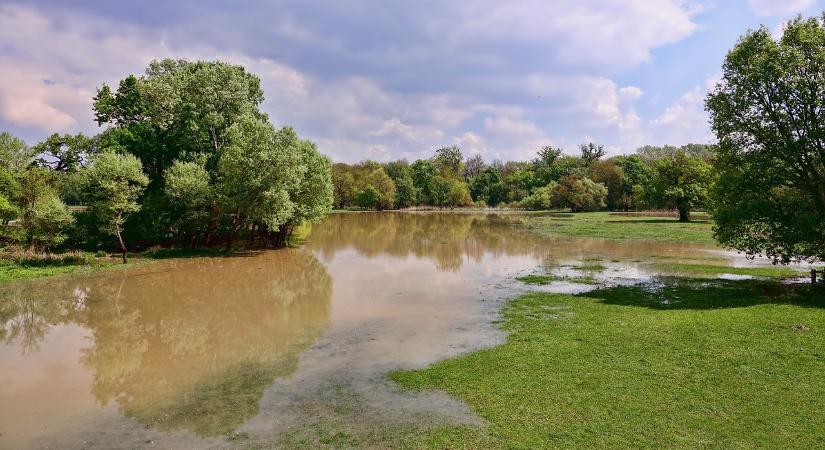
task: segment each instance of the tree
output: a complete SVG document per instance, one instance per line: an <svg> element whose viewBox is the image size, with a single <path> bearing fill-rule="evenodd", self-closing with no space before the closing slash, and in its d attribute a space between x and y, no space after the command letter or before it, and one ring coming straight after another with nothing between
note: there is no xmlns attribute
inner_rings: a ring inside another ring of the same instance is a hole
<svg viewBox="0 0 825 450"><path fill-rule="evenodd" d="M33 151L38 155L37 162L40 166L49 168L55 171L62 172L75 172L87 164L97 151L95 140L80 133L76 135L60 135L55 133L42 142L33 147Z"/></svg>
<svg viewBox="0 0 825 450"><path fill-rule="evenodd" d="M453 178L449 180L449 185L446 206L450 207L451 209L455 207L465 207L472 204L472 198L467 185L464 181Z"/></svg>
<svg viewBox="0 0 825 450"><path fill-rule="evenodd" d="M551 182L550 184L536 189L533 193L526 197L521 202L521 207L530 210L549 210L553 205L551 192L556 188L556 182Z"/></svg>
<svg viewBox="0 0 825 450"><path fill-rule="evenodd" d="M503 201L506 194L505 187L502 181L499 171L493 167L487 167L482 173L473 178L470 184L470 191L473 199L477 201L483 201L489 206L494 207L499 205Z"/></svg>
<svg viewBox="0 0 825 450"><path fill-rule="evenodd" d="M334 199L334 203L337 208L342 209L349 205L354 204L356 195L355 183L351 167L344 163L335 163L332 168L332 176Z"/></svg>
<svg viewBox="0 0 825 450"><path fill-rule="evenodd" d="M210 177L204 166L202 161L193 161L187 162L175 161L165 174L165 193L171 200L172 204L178 207L177 215L179 219L176 225L183 237L190 247L194 247L199 233L213 213L216 206L215 192L210 182Z"/></svg>
<svg viewBox="0 0 825 450"><path fill-rule="evenodd" d="M19 209L13 204L4 196L0 193L0 224L4 225L8 225L9 222L19 217Z"/></svg>
<svg viewBox="0 0 825 450"><path fill-rule="evenodd" d="M97 124L113 124L122 131L113 137L119 145L140 159L153 185L160 187L165 170L177 160L190 162L200 154L208 155L206 169L211 172L215 169L222 150L229 142L229 128L243 116L251 114L264 121L267 117L257 109L264 99L259 78L240 66L217 62L164 59L152 62L141 77L130 75L119 82L118 88L114 92L107 84L100 87L94 99L94 110Z"/></svg>
<svg viewBox="0 0 825 450"><path fill-rule="evenodd" d="M558 183L551 189L551 203L555 206L566 207L570 208L572 212L580 212L589 209L597 209L605 206L605 200L607 193L607 189L604 185L596 183L588 178L577 175L568 175L561 178Z"/></svg>
<svg viewBox="0 0 825 450"><path fill-rule="evenodd" d="M625 188L624 171L611 160L598 160L591 163L587 168L588 178L597 183L603 184L607 189L606 205L609 210L619 210L622 206L622 201Z"/></svg>
<svg viewBox="0 0 825 450"><path fill-rule="evenodd" d="M24 141L14 136L7 132L0 132L0 167L12 171L20 171L29 166L32 162L36 153L26 145Z"/></svg>
<svg viewBox="0 0 825 450"><path fill-rule="evenodd" d="M754 255L763 253L779 262L785 263L795 260L825 260L825 124L822 120L822 112L825 107L825 26L820 18L803 19L799 17L787 24L780 40L775 40L767 28L762 27L743 36L726 57L721 80L706 99L706 108L710 114L712 127L719 141L717 168L720 177L714 193L715 236L723 244Z"/></svg>
<svg viewBox="0 0 825 450"><path fill-rule="evenodd" d="M379 202L379 197L380 195L378 191L375 187L371 185L367 185L357 194L356 199L357 203L363 208L368 209L376 209Z"/></svg>
<svg viewBox="0 0 825 450"><path fill-rule="evenodd" d="M465 181L470 182L474 178L480 174L485 170L487 166L483 158L480 154L476 154L467 158L464 164L464 169L463 174Z"/></svg>
<svg viewBox="0 0 825 450"><path fill-rule="evenodd" d="M618 201L618 209L625 210L637 209L640 203L638 195L642 190L643 186L647 185L652 176L652 169L637 155L621 156L611 159L622 171L623 177L623 181Z"/></svg>
<svg viewBox="0 0 825 450"><path fill-rule="evenodd" d="M150 179L142 172L142 164L135 156L120 154L110 151L105 151L93 159L91 165L84 169L83 176L85 183L86 198L91 210L104 224L104 228L116 237L123 261L127 263L127 249L121 231L127 216L139 210L140 206L137 201Z"/></svg>
<svg viewBox="0 0 825 450"><path fill-rule="evenodd" d="M74 218L67 207L53 191L47 191L42 195L36 198L29 209L25 210L21 218L21 226L25 230L27 243L31 249L37 247L49 250L62 243L66 238L66 230L74 223Z"/></svg>
<svg viewBox="0 0 825 450"><path fill-rule="evenodd" d="M562 154L562 150L551 146L544 146L538 153L537 157L533 161L533 165L535 168L536 178L541 184L545 185L560 178L561 174L557 174L554 168Z"/></svg>
<svg viewBox="0 0 825 450"><path fill-rule="evenodd" d="M413 181L415 187L418 195L418 203L423 204L432 204L432 197L431 188L432 180L436 172L434 165L430 160L416 160L411 166Z"/></svg>
<svg viewBox="0 0 825 450"><path fill-rule="evenodd" d="M396 198L395 184L380 165L375 165L363 178L364 185L359 192L359 200L363 192L368 191L368 198L374 198L374 201L369 205L365 205L363 201L359 201L362 207L374 208L380 211L393 208ZM375 190L374 194L371 189Z"/></svg>
<svg viewBox="0 0 825 450"><path fill-rule="evenodd" d="M604 146L591 142L590 143L578 145L581 153L581 158L584 162L585 168L595 161L600 160L605 154Z"/></svg>
<svg viewBox="0 0 825 450"><path fill-rule="evenodd" d="M296 226L306 223L312 224L317 223L331 211L333 200L333 191L331 171L331 160L319 153L314 143L307 140L300 140L298 144L299 162L305 172L296 185L289 191L290 199L294 206L291 217L279 227L275 245L281 247L287 244Z"/></svg>
<svg viewBox="0 0 825 450"><path fill-rule="evenodd" d="M295 207L289 193L295 189L306 172L306 168L300 164L297 135L292 128L286 127L276 131L271 124L255 115L249 114L240 119L227 130L227 142L218 164L218 189L223 211L229 215L230 223L227 231L226 252L231 251L236 233L250 222L259 223L274 231L289 220Z"/></svg>
<svg viewBox="0 0 825 450"><path fill-rule="evenodd" d="M417 197L417 193L415 188L409 163L403 160L394 161L384 164L385 171L395 183L396 194L395 199L395 208L405 208L416 204Z"/></svg>
<svg viewBox="0 0 825 450"><path fill-rule="evenodd" d="M448 147L441 147L435 151L435 155L432 160L435 169L441 176L450 177L460 177L463 171L463 158L461 150L458 146L453 145Z"/></svg>
<svg viewBox="0 0 825 450"><path fill-rule="evenodd" d="M644 197L648 206L674 208L678 210L680 221L686 222L690 220L690 210L707 205L709 190L712 181L711 166L700 158L688 156L682 151L678 151L675 155L655 161L653 165L653 176L644 189Z"/></svg>

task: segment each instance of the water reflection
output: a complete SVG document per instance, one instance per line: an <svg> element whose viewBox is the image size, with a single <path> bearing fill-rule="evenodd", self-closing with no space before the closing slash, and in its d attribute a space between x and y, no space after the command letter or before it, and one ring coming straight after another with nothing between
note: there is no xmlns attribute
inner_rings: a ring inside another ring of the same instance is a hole
<svg viewBox="0 0 825 450"><path fill-rule="evenodd" d="M332 260L337 252L351 248L369 258L392 256L398 258L414 257L432 259L440 270L457 272L467 259L478 263L486 254L493 257L510 256L530 256L542 259L545 266L554 266L563 261L585 256L597 256L605 258L630 259L651 256L690 256L708 247L696 244L634 240L625 241L583 238L563 238L543 236L522 227L520 217L514 214L470 214L435 212L403 213L396 212L335 214L313 229L308 245L318 251L324 261Z"/></svg>
<svg viewBox="0 0 825 450"><path fill-rule="evenodd" d="M257 413L262 392L276 379L294 373L300 355L328 328L332 282L324 267L307 251L270 252L255 258L214 258L173 263L161 270L120 277L101 276L85 281L63 280L6 287L2 292L2 337L6 343L17 343L24 353L33 352L53 325L72 322L88 330L92 344L82 350L80 363L92 372L91 392L101 406L114 401L124 415L161 430L187 429L203 436L228 433Z"/></svg>

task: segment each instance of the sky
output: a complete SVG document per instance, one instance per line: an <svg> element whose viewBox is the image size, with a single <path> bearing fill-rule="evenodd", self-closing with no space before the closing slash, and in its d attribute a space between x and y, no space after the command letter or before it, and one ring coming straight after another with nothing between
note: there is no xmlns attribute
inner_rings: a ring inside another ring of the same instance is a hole
<svg viewBox="0 0 825 450"><path fill-rule="evenodd" d="M706 93L718 81L725 54L745 31L764 25L778 34L784 22L798 15L819 15L825 8L825 0L445 0L437 1L351 0L338 2L310 0L281 1L151 0L136 2L77 0L32 0L18 3L0 0L0 131L8 131L33 145L52 133L99 133L91 108L92 98L103 82L114 86L128 74L141 74L151 60L166 57L226 61L242 65L260 77L266 99L262 107L276 126L290 125L336 161L414 159L430 157L437 147L456 144L468 155L480 153L485 159L531 159L542 145L554 145L574 154L579 143L593 141L603 144L610 154L632 153L639 146L714 142L702 104Z"/></svg>

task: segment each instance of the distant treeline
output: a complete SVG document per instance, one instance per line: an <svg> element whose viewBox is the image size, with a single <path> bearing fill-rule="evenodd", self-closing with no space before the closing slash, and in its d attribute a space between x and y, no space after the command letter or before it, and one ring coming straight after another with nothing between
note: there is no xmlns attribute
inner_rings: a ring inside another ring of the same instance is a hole
<svg viewBox="0 0 825 450"><path fill-rule="evenodd" d="M104 84L97 92L93 105L96 121L106 129L96 136L54 134L32 148L8 133L0 133L0 217L4 226L0 231L4 247L34 250L119 248L125 258L127 242L140 246L175 245L192 247L220 243L231 249L241 236L250 244L284 246L297 225L322 219L332 207L331 162L309 141L302 139L289 127L276 129L259 107L264 98L258 77L237 66L219 62L191 62L183 60L154 61L142 76L128 75L115 90ZM69 213L67 204L88 206L76 214Z"/></svg>
<svg viewBox="0 0 825 450"><path fill-rule="evenodd" d="M352 165L337 162L333 167L334 203L336 208L392 209L423 205L437 207L508 207L535 210L567 208L575 212L602 209L621 211L649 208L670 208L679 210L681 220L689 220L690 210L706 206L715 156L715 146L691 144L680 147L666 146L662 147L646 146L638 149L635 155L606 158L603 146L593 143L580 145L580 156L565 155L559 148L543 147L532 161L484 161L480 154L465 158L458 146L438 148L432 158L413 161L399 160L386 163L367 161Z"/></svg>

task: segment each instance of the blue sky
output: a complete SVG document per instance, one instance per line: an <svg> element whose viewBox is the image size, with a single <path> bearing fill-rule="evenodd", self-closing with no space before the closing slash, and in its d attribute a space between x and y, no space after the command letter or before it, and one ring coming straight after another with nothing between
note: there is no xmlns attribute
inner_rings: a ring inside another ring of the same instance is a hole
<svg viewBox="0 0 825 450"><path fill-rule="evenodd" d="M745 31L763 24L778 32L783 22L798 14L819 15L825 0L520 0L404 1L358 0L339 2L309 0L236 2L208 0L122 2L81 0L36 0L24 2L0 2L0 130L7 130L33 144L52 132L98 132L91 113L91 97L103 82L114 84L129 73L141 73L151 59L170 57L223 60L241 64L260 76L267 100L263 107L277 125L293 125L300 134L316 141L321 151L338 161L429 157L437 146L458 144L466 154L481 153L486 159L529 159L541 145L558 145L573 154L578 143L592 140L604 144L611 154L630 153L643 144L678 144L712 142L702 99L718 77L725 53Z"/></svg>

